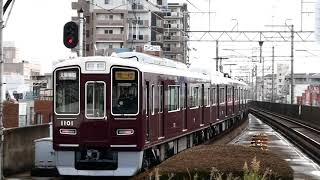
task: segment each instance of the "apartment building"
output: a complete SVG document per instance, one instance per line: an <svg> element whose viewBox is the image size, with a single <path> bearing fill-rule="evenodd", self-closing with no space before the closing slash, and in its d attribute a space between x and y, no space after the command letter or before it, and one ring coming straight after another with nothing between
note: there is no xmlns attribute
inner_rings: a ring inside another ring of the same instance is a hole
<svg viewBox="0 0 320 180"><path fill-rule="evenodd" d="M165 19L164 24L164 48L163 46L164 56L167 58L176 60L182 62L187 63L189 62L188 57L188 52L187 48L188 48L187 42L188 38L186 31L189 30L189 19L190 19L186 3L168 3L168 9L164 16Z"/></svg>
<svg viewBox="0 0 320 180"><path fill-rule="evenodd" d="M288 89L286 85L286 76L290 74L290 71L289 64L277 64L277 74L275 83L276 87L277 94L276 101L277 102L281 103L285 103L286 102L286 98L288 93Z"/></svg>
<svg viewBox="0 0 320 180"><path fill-rule="evenodd" d="M16 49L15 45L13 41L7 41L3 42L3 59L4 63L16 63L17 61L17 47Z"/></svg>
<svg viewBox="0 0 320 180"><path fill-rule="evenodd" d="M117 49L120 48L129 48L135 50L138 46L142 46L146 44L158 45L163 46L163 15L161 8L166 4L166 0L147 0L149 1L141 0L79 0L76 2L72 2L72 9L79 11L82 8L84 12L85 22L85 40L84 44L86 56L95 55L109 55ZM73 17L72 20L77 21L79 17Z"/></svg>

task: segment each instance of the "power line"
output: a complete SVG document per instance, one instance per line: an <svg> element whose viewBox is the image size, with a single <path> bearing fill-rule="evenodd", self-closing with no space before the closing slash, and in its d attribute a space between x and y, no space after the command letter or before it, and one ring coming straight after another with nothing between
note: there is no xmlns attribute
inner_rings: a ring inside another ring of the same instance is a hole
<svg viewBox="0 0 320 180"><path fill-rule="evenodd" d="M195 8L200 11L203 11L201 10L196 6L188 0L186 0L189 4Z"/></svg>

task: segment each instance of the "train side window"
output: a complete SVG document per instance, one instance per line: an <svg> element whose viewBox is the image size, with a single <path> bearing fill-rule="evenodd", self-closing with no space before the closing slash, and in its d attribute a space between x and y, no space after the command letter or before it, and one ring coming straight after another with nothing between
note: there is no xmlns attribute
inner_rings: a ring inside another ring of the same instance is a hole
<svg viewBox="0 0 320 180"><path fill-rule="evenodd" d="M159 102L158 100L159 104L159 113L162 113L163 111L163 91L164 93L163 89L163 85L158 85L158 90L159 94L158 98L159 96Z"/></svg>
<svg viewBox="0 0 320 180"><path fill-rule="evenodd" d="M180 87L175 85L174 86L170 86L169 84L168 89L169 90L168 97L168 111L178 111L180 108L179 102L180 100L179 101L180 94L180 90L179 92Z"/></svg>
<svg viewBox="0 0 320 180"><path fill-rule="evenodd" d="M199 106L199 87L193 87L192 90L192 96L191 107L194 107L192 108L197 107Z"/></svg>
<svg viewBox="0 0 320 180"><path fill-rule="evenodd" d="M231 96L232 96L231 92L231 88L229 87L228 86L227 93L227 101L230 102L231 102Z"/></svg>
<svg viewBox="0 0 320 180"><path fill-rule="evenodd" d="M210 104L211 96L211 89L209 88L207 88L207 93L206 106L210 106L211 102Z"/></svg>
<svg viewBox="0 0 320 180"><path fill-rule="evenodd" d="M154 85L151 85L151 114L154 115L155 113L155 98L154 89Z"/></svg>
<svg viewBox="0 0 320 180"><path fill-rule="evenodd" d="M105 88L106 90L106 85L104 82L100 81L87 81L85 87L85 102L86 100L85 107L85 115L87 118L96 119L100 119L105 117L105 103L106 95Z"/></svg>
<svg viewBox="0 0 320 180"><path fill-rule="evenodd" d="M185 108L185 98L184 100L185 96L185 85L182 84L180 90L180 104L181 108Z"/></svg>
<svg viewBox="0 0 320 180"><path fill-rule="evenodd" d="M220 88L219 91L219 103L224 103L225 101L225 89L224 88Z"/></svg>
<svg viewBox="0 0 320 180"><path fill-rule="evenodd" d="M203 87L205 86L203 84L202 87L202 92L200 93L203 93L201 97L204 99L201 99L200 103L201 102L200 104L202 105L203 102L203 106L204 106L208 105L206 104L207 100L207 89Z"/></svg>
<svg viewBox="0 0 320 180"><path fill-rule="evenodd" d="M234 90L234 101L236 102L238 99L238 95L237 92L238 94L238 89L236 87Z"/></svg>
<svg viewBox="0 0 320 180"><path fill-rule="evenodd" d="M211 103L212 105L216 104L216 96L217 98L216 93L216 88L212 88L211 91Z"/></svg>

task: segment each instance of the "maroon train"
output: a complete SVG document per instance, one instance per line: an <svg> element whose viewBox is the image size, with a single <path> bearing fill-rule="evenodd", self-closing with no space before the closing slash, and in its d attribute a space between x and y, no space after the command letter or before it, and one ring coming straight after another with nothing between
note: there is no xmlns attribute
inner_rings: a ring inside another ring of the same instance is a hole
<svg viewBox="0 0 320 180"><path fill-rule="evenodd" d="M246 102L248 91L245 83L213 74L194 71L189 69L186 65L169 60L139 53L129 52L107 57L89 57L72 59L58 63L54 71L54 106L53 143L56 154L56 163L58 171L62 175L109 176L132 176L140 170L145 169L179 152L202 142L224 131L243 118L246 113Z"/></svg>

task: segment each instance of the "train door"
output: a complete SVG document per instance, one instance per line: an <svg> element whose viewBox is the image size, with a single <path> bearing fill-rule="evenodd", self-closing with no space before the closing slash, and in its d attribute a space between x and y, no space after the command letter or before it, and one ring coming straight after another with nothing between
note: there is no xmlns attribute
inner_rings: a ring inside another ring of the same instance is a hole
<svg viewBox="0 0 320 180"><path fill-rule="evenodd" d="M225 86L225 117L226 117L229 115L228 112L229 114L228 109L228 86Z"/></svg>
<svg viewBox="0 0 320 180"><path fill-rule="evenodd" d="M235 112L235 89L232 85L232 114L236 113Z"/></svg>
<svg viewBox="0 0 320 180"><path fill-rule="evenodd" d="M201 123L203 126L204 122L204 111L205 107L204 100L205 102L204 93L204 84L202 84L201 93L201 97L200 102L201 100L200 104L201 102L200 107L200 113Z"/></svg>
<svg viewBox="0 0 320 180"><path fill-rule="evenodd" d="M145 113L145 117L146 121L145 120L146 125L145 123L146 129L146 141L150 141L150 100L149 96L150 94L149 83L150 82L146 81L145 92L145 104L146 102L145 111L146 109Z"/></svg>
<svg viewBox="0 0 320 180"><path fill-rule="evenodd" d="M183 88L181 88L181 89L183 93L180 94L182 94L181 96L183 100L184 101L180 101L184 104L182 104L182 109L183 119L182 128L183 130L187 129L187 105L188 93L187 89L188 91L187 83L185 83Z"/></svg>
<svg viewBox="0 0 320 180"><path fill-rule="evenodd" d="M105 118L106 116L106 102L107 84L104 78L91 77L83 80L85 80L85 91L83 95L85 100L85 112L84 121L81 123L79 128L81 133L80 136L80 142L85 144L89 144L93 142L99 143L106 143L109 139L109 134L110 132L105 129L109 129L108 122ZM97 132L92 134L92 131Z"/></svg>
<svg viewBox="0 0 320 180"><path fill-rule="evenodd" d="M217 109L216 113L217 111L216 116L217 118L215 119L220 119L220 89L218 84L216 87L216 101Z"/></svg>
<svg viewBox="0 0 320 180"><path fill-rule="evenodd" d="M163 111L164 107L164 87L163 83L160 85L158 85L158 96L159 108L158 112L159 116L157 117L159 117L158 122L159 122L158 129L159 135L158 133L159 138L164 137L164 115Z"/></svg>

